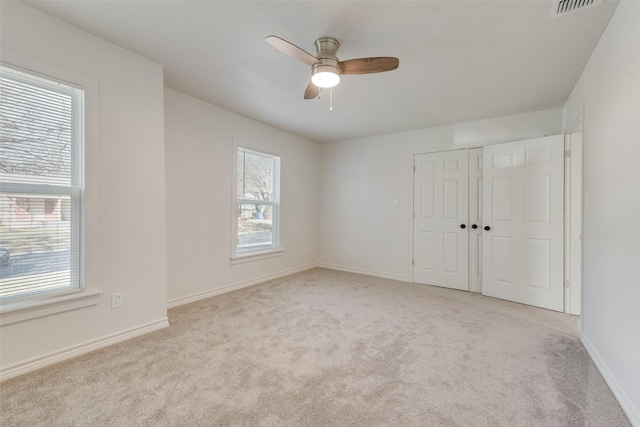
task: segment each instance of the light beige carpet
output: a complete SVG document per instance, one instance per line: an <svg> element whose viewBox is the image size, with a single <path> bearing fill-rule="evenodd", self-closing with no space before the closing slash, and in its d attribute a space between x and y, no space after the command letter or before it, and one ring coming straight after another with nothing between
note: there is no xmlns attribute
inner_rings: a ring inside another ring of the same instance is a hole
<svg viewBox="0 0 640 427"><path fill-rule="evenodd" d="M320 269L316 269L169 310L171 327L1 383L0 424L6 426L627 426L631 425L579 341L574 317L457 291Z"/></svg>

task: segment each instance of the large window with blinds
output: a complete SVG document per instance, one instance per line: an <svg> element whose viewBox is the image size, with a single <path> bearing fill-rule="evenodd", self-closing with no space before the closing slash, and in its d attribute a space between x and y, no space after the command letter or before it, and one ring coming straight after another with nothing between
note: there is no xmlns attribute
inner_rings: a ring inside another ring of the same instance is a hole
<svg viewBox="0 0 640 427"><path fill-rule="evenodd" d="M277 249L279 245L279 179L280 157L237 146L236 178L237 234L235 249L236 255L240 255Z"/></svg>
<svg viewBox="0 0 640 427"><path fill-rule="evenodd" d="M83 230L83 153L84 129L84 92L82 88L0 63L0 301L3 303L73 292L83 288L82 238Z"/></svg>

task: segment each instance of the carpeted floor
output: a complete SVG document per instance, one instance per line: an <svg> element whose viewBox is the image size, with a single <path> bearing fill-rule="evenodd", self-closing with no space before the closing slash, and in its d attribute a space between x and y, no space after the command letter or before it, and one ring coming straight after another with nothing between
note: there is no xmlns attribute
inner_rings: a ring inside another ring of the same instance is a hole
<svg viewBox="0 0 640 427"><path fill-rule="evenodd" d="M574 317L463 292L320 269L315 269L169 310L171 327L0 383L0 426L473 426L631 426L625 415L579 341Z"/></svg>

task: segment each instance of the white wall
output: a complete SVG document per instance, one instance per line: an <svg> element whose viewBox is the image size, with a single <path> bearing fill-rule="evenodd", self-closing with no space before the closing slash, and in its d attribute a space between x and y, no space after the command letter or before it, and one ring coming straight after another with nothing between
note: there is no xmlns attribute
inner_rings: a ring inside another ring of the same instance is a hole
<svg viewBox="0 0 640 427"><path fill-rule="evenodd" d="M571 125L584 109L584 191L590 193L590 205L584 207L583 320L583 342L595 360L635 425L640 426L640 275L637 268L640 258L640 228L637 223L640 216L640 72L640 2L622 1L583 72L566 105L566 124Z"/></svg>
<svg viewBox="0 0 640 427"><path fill-rule="evenodd" d="M413 154L442 148L446 149L497 142L532 138L562 133L562 109L554 109L453 125L325 144L321 146L321 167L319 231L318 247L320 264L330 267L403 280L410 280L411 242L412 167ZM394 200L398 200L398 207L394 207Z"/></svg>
<svg viewBox="0 0 640 427"><path fill-rule="evenodd" d="M313 266L316 258L315 250L317 214L316 203L317 197L318 147L315 143L238 115L172 90L165 89L165 118L168 239L168 298L170 306L178 305L266 279ZM233 177L232 146L234 140L244 146L281 156L281 245L285 251L282 256L234 265L230 264L232 210L232 181Z"/></svg>
<svg viewBox="0 0 640 427"><path fill-rule="evenodd" d="M40 13L18 2L1 2L1 47L28 61L76 74L96 83L95 88L88 90L89 112L86 175L87 188L86 279L88 287L103 290L96 305L2 326L0 355L2 374L17 373L150 329L166 326L166 243L163 104L163 72L160 66L141 57L107 43ZM123 307L115 310L110 308L111 292L123 292Z"/></svg>
<svg viewBox="0 0 640 427"><path fill-rule="evenodd" d="M166 323L166 302L175 305L313 265L318 260L324 265L403 279L409 279L411 216L411 154L421 151L537 137L562 132L560 109L328 144L318 145L162 87L161 66L88 35L16 2L2 2L1 47L39 62L79 74L98 82L98 121L88 132L98 136L87 160L88 222L87 282L104 291L94 306L2 326L0 352L1 370L15 372L44 361ZM592 204L584 210L584 273L583 340L635 424L640 425L640 338L640 288L636 266L640 253L640 229L635 225L640 214L639 182L640 134L636 123L640 110L640 3L622 2L565 107L565 124L571 123L585 105L585 191L590 191ZM229 262L231 209L232 137L249 146L282 155L282 234L284 256L232 266ZM110 310L110 294L123 291L123 308Z"/></svg>

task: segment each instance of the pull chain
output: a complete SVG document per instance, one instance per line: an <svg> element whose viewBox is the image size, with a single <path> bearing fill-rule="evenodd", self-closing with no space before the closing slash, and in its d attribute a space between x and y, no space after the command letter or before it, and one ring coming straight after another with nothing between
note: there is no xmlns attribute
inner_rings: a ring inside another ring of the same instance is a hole
<svg viewBox="0 0 640 427"><path fill-rule="evenodd" d="M332 112L333 108L332 104L333 102L333 92L331 87L330 90L330 104L329 111Z"/></svg>

